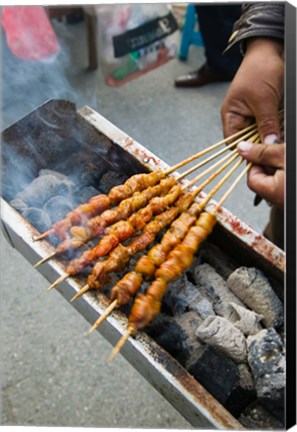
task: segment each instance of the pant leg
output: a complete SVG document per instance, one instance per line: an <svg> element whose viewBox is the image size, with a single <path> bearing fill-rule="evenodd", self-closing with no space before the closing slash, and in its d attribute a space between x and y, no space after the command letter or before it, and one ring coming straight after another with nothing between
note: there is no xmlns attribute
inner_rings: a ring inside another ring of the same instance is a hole
<svg viewBox="0 0 297 432"><path fill-rule="evenodd" d="M227 46L228 40L232 33L234 23L241 16L241 5L196 5L196 9L198 17L199 28L201 32L205 48L205 55L207 60L207 64L212 68L226 75L228 78L232 79L236 72L241 62L242 58L240 51L239 46L235 46L231 51L223 55L223 52Z"/></svg>
<svg viewBox="0 0 297 432"><path fill-rule="evenodd" d="M271 207L270 216L270 220L264 231L264 236L279 247L279 248L284 249L284 211L278 207L274 206Z"/></svg>

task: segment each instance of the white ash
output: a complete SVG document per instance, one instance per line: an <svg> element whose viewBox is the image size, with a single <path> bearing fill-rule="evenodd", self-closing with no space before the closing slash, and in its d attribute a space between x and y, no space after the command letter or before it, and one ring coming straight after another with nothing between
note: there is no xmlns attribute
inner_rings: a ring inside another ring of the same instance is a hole
<svg viewBox="0 0 297 432"><path fill-rule="evenodd" d="M238 329L226 318L216 316L214 317L209 317L203 321L203 322L197 329L196 334L202 341L216 348L234 360L235 362L240 363L245 362L247 357L246 340L242 332Z"/></svg>
<svg viewBox="0 0 297 432"><path fill-rule="evenodd" d="M211 303L198 292L198 294L194 300L194 301L189 304L188 308L190 311L194 311L198 313L199 316L203 319L205 319L210 316L214 316L215 314Z"/></svg>
<svg viewBox="0 0 297 432"><path fill-rule="evenodd" d="M234 312L230 318L230 320L234 325L236 327L245 335L253 335L260 331L263 327L261 326L260 322L263 318L263 316L256 313L246 308L232 302L229 305L233 308Z"/></svg>
<svg viewBox="0 0 297 432"><path fill-rule="evenodd" d="M239 297L248 307L259 314L263 315L263 322L266 327L275 327L277 328L283 325L284 315L282 303L273 290L268 280L261 271L255 268L240 267L230 275L227 281L227 285L233 293Z"/></svg>
<svg viewBox="0 0 297 432"><path fill-rule="evenodd" d="M255 382L258 398L267 399L281 405L284 397L285 381L285 361L284 348L280 337L276 331L272 328L267 329L263 329L255 335L247 337L248 360Z"/></svg>
<svg viewBox="0 0 297 432"><path fill-rule="evenodd" d="M28 206L41 208L49 199L56 195L61 194L68 193L71 191L72 183L69 179L61 180L56 175L50 174L45 174L41 176L36 178L35 178L31 184L23 191L14 196L24 201Z"/></svg>
<svg viewBox="0 0 297 432"><path fill-rule="evenodd" d="M194 268L192 273L194 281L198 288L201 294L211 303L216 314L225 318L229 319L233 312L233 308L230 306L230 302L232 302L243 306L243 303L229 290L225 281L209 264L205 263Z"/></svg>

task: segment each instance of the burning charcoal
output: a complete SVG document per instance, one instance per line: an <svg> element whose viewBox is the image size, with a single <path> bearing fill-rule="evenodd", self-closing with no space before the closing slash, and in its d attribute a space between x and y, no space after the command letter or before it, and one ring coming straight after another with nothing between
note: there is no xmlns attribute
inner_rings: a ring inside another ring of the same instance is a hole
<svg viewBox="0 0 297 432"><path fill-rule="evenodd" d="M16 198L10 201L10 205L15 208L15 209L21 213L26 209L28 208L27 204L21 199L20 198Z"/></svg>
<svg viewBox="0 0 297 432"><path fill-rule="evenodd" d="M226 402L232 391L237 384L239 379L239 373L238 366L232 360L208 345L202 345L196 352L196 357L191 359L193 361L185 366L191 375L193 375L202 386L214 396L217 400L223 404Z"/></svg>
<svg viewBox="0 0 297 432"><path fill-rule="evenodd" d="M243 410L256 399L256 392L254 382L250 371L247 365L242 363L238 365L239 378L225 404L225 407L237 418Z"/></svg>
<svg viewBox="0 0 297 432"><path fill-rule="evenodd" d="M251 335L255 334L261 330L262 328L259 323L263 318L263 316L243 307L231 302L230 305L233 309L234 313L230 319L231 322L240 330L241 330L244 335Z"/></svg>
<svg viewBox="0 0 297 432"><path fill-rule="evenodd" d="M226 319L218 316L214 317L211 316L206 319L203 322L198 328L196 334L202 341L216 348L234 360L235 362L240 363L245 361L247 356L246 341L242 332Z"/></svg>
<svg viewBox="0 0 297 432"><path fill-rule="evenodd" d="M260 270L254 268L240 267L231 274L227 281L227 285L231 291L235 294L250 308L259 314L263 315L263 322L266 327L278 327L282 326L284 317L283 316L283 307L282 303L274 292L269 282Z"/></svg>
<svg viewBox="0 0 297 432"><path fill-rule="evenodd" d="M120 184L122 184L127 180L127 176L118 171L108 171L107 173L102 176L100 183L98 186L101 191L106 194L108 193L111 188Z"/></svg>
<svg viewBox="0 0 297 432"><path fill-rule="evenodd" d="M284 430L284 424L279 421L273 416L268 412L265 409L257 400L256 402L247 407L242 413L238 419L241 424L248 430L273 430L275 431L280 430Z"/></svg>
<svg viewBox="0 0 297 432"><path fill-rule="evenodd" d="M257 335L247 337L248 360L254 379L258 398L261 400L261 404L275 415L278 419L282 418L284 406L285 374L285 356L282 342L279 335L273 328L261 330Z"/></svg>
<svg viewBox="0 0 297 432"><path fill-rule="evenodd" d="M167 292L163 300L163 305L168 308L173 315L178 314L184 313L192 302L194 302L199 293L197 289L187 278L184 274L179 277L168 286Z"/></svg>
<svg viewBox="0 0 297 432"><path fill-rule="evenodd" d="M217 314L226 318L229 319L233 312L230 302L242 305L243 307L243 304L227 287L226 283L222 277L208 264L205 263L200 265L193 269L192 276L201 294L211 302L214 310Z"/></svg>
<svg viewBox="0 0 297 432"><path fill-rule="evenodd" d="M26 218L38 231L42 233L46 231L51 227L52 223L51 219L48 214L44 211L40 209L36 208L26 208L22 214L24 218Z"/></svg>
<svg viewBox="0 0 297 432"><path fill-rule="evenodd" d="M59 195L56 195L48 201L46 203L43 207L43 210L48 213L53 223L57 222L59 220L63 219L67 213L71 211L73 208L73 203L63 196Z"/></svg>

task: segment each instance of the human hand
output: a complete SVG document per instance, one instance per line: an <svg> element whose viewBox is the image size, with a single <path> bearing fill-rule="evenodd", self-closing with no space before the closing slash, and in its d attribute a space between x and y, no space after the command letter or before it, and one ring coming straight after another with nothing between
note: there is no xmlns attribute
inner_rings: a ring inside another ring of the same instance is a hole
<svg viewBox="0 0 297 432"><path fill-rule="evenodd" d="M282 41L271 38L250 38L247 43L247 49L241 65L230 86L222 105L221 112L224 134L227 137L243 129L256 120L260 136L261 141L270 144L281 140L282 136L279 119L278 111L282 105L284 93L284 61L283 54L284 50Z"/></svg>
<svg viewBox="0 0 297 432"><path fill-rule="evenodd" d="M248 172L247 181L248 186L250 189L269 202L276 205L281 208L284 208L285 170L285 145L284 143L276 145L262 144L255 144L248 142L240 142L237 147L239 154L248 161L254 164ZM265 168L265 167L269 167L273 169L269 174Z"/></svg>

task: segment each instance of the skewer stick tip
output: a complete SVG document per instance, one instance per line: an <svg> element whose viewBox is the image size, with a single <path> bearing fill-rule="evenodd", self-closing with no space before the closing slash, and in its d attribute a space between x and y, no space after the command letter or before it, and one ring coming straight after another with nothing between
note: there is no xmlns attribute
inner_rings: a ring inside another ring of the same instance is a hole
<svg viewBox="0 0 297 432"><path fill-rule="evenodd" d="M93 325L90 329L89 328L88 334L91 334L95 329L99 327L102 323L110 314L116 307L117 305L117 299L115 299L106 309L104 312Z"/></svg>
<svg viewBox="0 0 297 432"><path fill-rule="evenodd" d="M52 229L51 229L47 231L42 234L40 234L40 235L33 238L33 242L41 240L47 237L55 231Z"/></svg>
<svg viewBox="0 0 297 432"><path fill-rule="evenodd" d="M56 255L56 252L54 252L52 253L46 257L40 260L34 265L33 264L33 268L37 268L39 266L43 264L52 258Z"/></svg>
<svg viewBox="0 0 297 432"><path fill-rule="evenodd" d="M90 288L88 284L86 284L74 297L69 301L72 302L81 296L85 293L90 290Z"/></svg>
<svg viewBox="0 0 297 432"><path fill-rule="evenodd" d="M69 276L70 275L67 274L63 275L56 280L53 284L48 287L46 291L48 292L50 291L58 285L69 277Z"/></svg>
<svg viewBox="0 0 297 432"><path fill-rule="evenodd" d="M121 349L122 347L133 332L134 331L134 327L133 326L129 326L126 332L121 338L115 346L108 360L111 363L114 359Z"/></svg>

